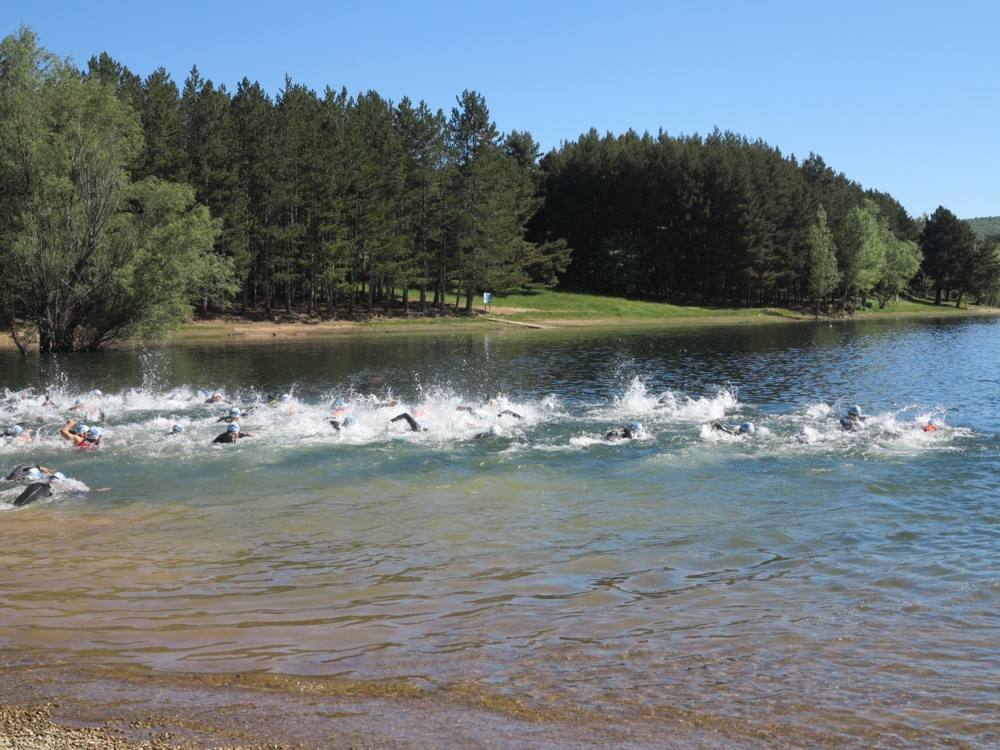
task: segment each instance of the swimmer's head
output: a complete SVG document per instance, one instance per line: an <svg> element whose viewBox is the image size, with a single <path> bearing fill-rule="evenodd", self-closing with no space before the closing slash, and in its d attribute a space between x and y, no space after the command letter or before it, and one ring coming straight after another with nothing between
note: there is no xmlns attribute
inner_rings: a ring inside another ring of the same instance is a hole
<svg viewBox="0 0 1000 750"><path fill-rule="evenodd" d="M27 478L31 481L39 481L42 477L42 473L38 467L31 467L27 473Z"/></svg>
<svg viewBox="0 0 1000 750"><path fill-rule="evenodd" d="M240 425L234 422L228 425L227 432L232 433L238 433L240 430Z"/></svg>
<svg viewBox="0 0 1000 750"><path fill-rule="evenodd" d="M87 425L80 423L76 423L69 431L73 434L82 435L86 433L90 429Z"/></svg>
<svg viewBox="0 0 1000 750"><path fill-rule="evenodd" d="M103 397L102 391L98 389L94 389L89 392L89 396L93 398L99 399Z"/></svg>
<svg viewBox="0 0 1000 750"><path fill-rule="evenodd" d="M638 433L642 431L642 424L637 422L633 422L626 425L626 429L633 433Z"/></svg>
<svg viewBox="0 0 1000 750"><path fill-rule="evenodd" d="M741 424L739 428L739 434L751 435L755 433L755 426L752 422L748 421Z"/></svg>
<svg viewBox="0 0 1000 750"><path fill-rule="evenodd" d="M500 436L503 434L503 430L500 425L492 425L489 430L489 434L492 436Z"/></svg>
<svg viewBox="0 0 1000 750"><path fill-rule="evenodd" d="M282 394L279 399L281 403L287 403L291 402L292 398L293 397L289 394Z"/></svg>
<svg viewBox="0 0 1000 750"><path fill-rule="evenodd" d="M177 434L186 432L186 426L179 424L174 424L172 427L171 432Z"/></svg>
<svg viewBox="0 0 1000 750"><path fill-rule="evenodd" d="M24 428L19 425L13 425L7 428L6 427L4 434L9 437L16 437L20 435L24 432Z"/></svg>
<svg viewBox="0 0 1000 750"><path fill-rule="evenodd" d="M848 416L853 417L860 417L862 412L860 406L854 405L849 408L848 412Z"/></svg>
<svg viewBox="0 0 1000 750"><path fill-rule="evenodd" d="M87 431L86 436L89 440L93 440L100 439L102 434L102 428L96 426L90 427Z"/></svg>
<svg viewBox="0 0 1000 750"><path fill-rule="evenodd" d="M341 408L345 406L345 402L340 398L336 398L338 399L335 399L332 406L336 409L337 408Z"/></svg>
<svg viewBox="0 0 1000 750"><path fill-rule="evenodd" d="M79 398L77 398L74 402L74 406L78 407L83 405L83 400Z"/></svg>
<svg viewBox="0 0 1000 750"><path fill-rule="evenodd" d="M243 415L241 411L238 407L234 407L230 409L228 414L230 418L237 418Z"/></svg>
<svg viewBox="0 0 1000 750"><path fill-rule="evenodd" d="M57 471L52 474L51 479L54 480L64 481L68 478L61 472Z"/></svg>
<svg viewBox="0 0 1000 750"><path fill-rule="evenodd" d="M341 426L348 427L354 425L356 421L355 417L348 415L344 419Z"/></svg>

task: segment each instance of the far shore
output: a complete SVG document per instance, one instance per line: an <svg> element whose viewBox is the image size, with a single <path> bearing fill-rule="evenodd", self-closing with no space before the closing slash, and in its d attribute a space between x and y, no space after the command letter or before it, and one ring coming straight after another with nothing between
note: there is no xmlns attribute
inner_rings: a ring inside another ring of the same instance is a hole
<svg viewBox="0 0 1000 750"><path fill-rule="evenodd" d="M822 315L817 319L813 315L785 308L726 309L688 308L664 304L662 314L658 314L657 303L626 303L632 308L621 311L606 305L593 314L589 310L497 305L487 310L478 305L471 315L373 317L368 320L354 321L297 315L267 320L231 315L196 320L183 324L163 338L162 343L169 346L269 343L355 336L406 335L479 332L502 330L536 331L632 328L677 328L761 325L793 323L846 323L876 320L986 317L1000 315L1000 307L970 306L957 309L953 306L903 302L884 310L864 310L853 316ZM0 350L16 351L12 338L8 335L0 338Z"/></svg>

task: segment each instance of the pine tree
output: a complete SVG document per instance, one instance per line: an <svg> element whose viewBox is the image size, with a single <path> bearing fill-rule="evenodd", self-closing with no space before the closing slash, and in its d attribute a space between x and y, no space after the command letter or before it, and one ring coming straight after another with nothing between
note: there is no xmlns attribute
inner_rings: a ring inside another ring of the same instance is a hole
<svg viewBox="0 0 1000 750"><path fill-rule="evenodd" d="M935 292L935 304L940 304L942 293L945 289L960 288L967 282L965 270L971 267L969 259L975 252L976 238L972 229L946 208L939 206L925 224L920 240L920 245L924 255L923 268L926 275L933 281Z"/></svg>

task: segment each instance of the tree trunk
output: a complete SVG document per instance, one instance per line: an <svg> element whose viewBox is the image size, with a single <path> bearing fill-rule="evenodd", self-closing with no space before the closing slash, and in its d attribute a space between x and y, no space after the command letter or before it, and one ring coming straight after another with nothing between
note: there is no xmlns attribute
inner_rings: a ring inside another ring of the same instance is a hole
<svg viewBox="0 0 1000 750"><path fill-rule="evenodd" d="M956 310L957 309L961 306L960 305L963 295L963 291L959 290L955 305Z"/></svg>

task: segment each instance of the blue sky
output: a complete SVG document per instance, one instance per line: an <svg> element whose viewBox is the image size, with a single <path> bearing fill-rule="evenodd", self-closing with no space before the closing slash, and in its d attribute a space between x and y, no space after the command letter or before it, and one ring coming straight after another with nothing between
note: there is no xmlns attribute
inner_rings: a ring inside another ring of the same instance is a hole
<svg viewBox="0 0 1000 750"><path fill-rule="evenodd" d="M801 157L815 150L831 165L866 185L891 192L915 215L945 205L964 217L1000 214L1000 55L997 51L1000 3L848 2L523 2L258 2L57 2L53 0L7 0L0 7L3 34L25 23L39 32L42 45L83 65L91 54L105 50L143 76L162 64L180 84L195 62L204 76L232 88L243 75L260 81L272 94L280 88L285 74L316 88L375 89L395 101L405 95L448 109L461 89L482 91L500 128L530 130L546 149L586 131L663 130L675 134L709 131L716 126L763 139Z"/></svg>

